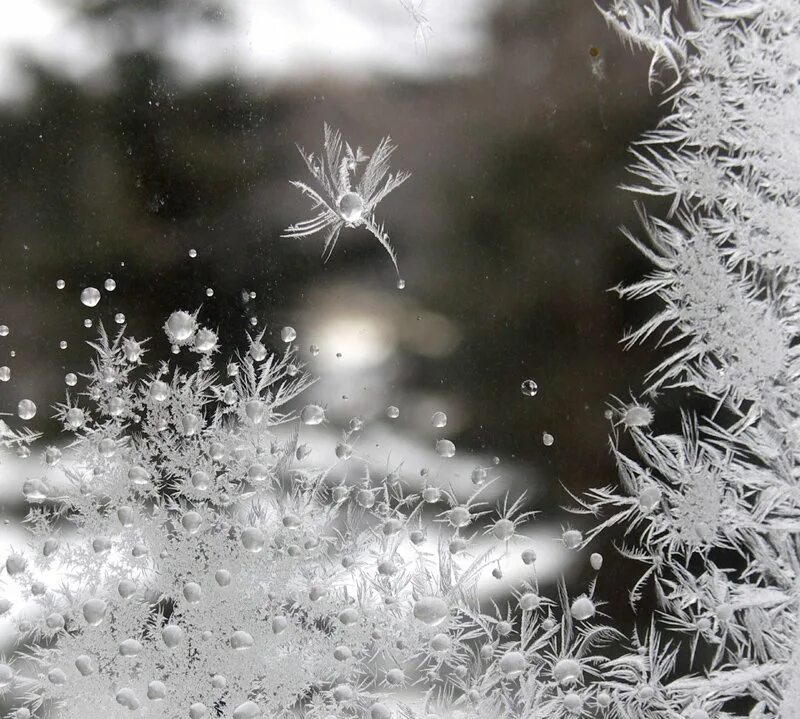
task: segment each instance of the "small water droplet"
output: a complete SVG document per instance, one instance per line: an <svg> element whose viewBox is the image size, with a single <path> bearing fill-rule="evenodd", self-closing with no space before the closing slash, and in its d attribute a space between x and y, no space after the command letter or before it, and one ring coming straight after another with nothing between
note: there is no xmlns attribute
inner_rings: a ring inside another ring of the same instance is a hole
<svg viewBox="0 0 800 719"><path fill-rule="evenodd" d="M603 564L603 556L599 553L592 553L590 557L590 564L592 568L596 571L600 570Z"/></svg>
<svg viewBox="0 0 800 719"><path fill-rule="evenodd" d="M68 345L67 341L63 340L59 342L59 345L60 349L64 350L67 349Z"/></svg>
<svg viewBox="0 0 800 719"><path fill-rule="evenodd" d="M209 288L206 289L206 293L205 291L207 297L213 297L214 295L214 289L209 287Z"/></svg>
<svg viewBox="0 0 800 719"><path fill-rule="evenodd" d="M6 325L0 325L0 336L4 337L8 335L10 331L8 326Z"/></svg>
<svg viewBox="0 0 800 719"><path fill-rule="evenodd" d="M282 328L281 333L281 340L285 343L290 343L294 341L297 337L297 333L295 329L291 326L287 326Z"/></svg>
<svg viewBox="0 0 800 719"><path fill-rule="evenodd" d="M113 292L116 288L116 282L113 278L109 278L105 280L104 285L105 290L109 292Z"/></svg>
<svg viewBox="0 0 800 719"><path fill-rule="evenodd" d="M65 381L66 385L71 387L77 385L77 376L73 373L69 373L65 375Z"/></svg>
<svg viewBox="0 0 800 719"><path fill-rule="evenodd" d="M88 307L94 307L99 303L101 296L99 290L93 287L87 287L82 290L80 297L81 303Z"/></svg>
<svg viewBox="0 0 800 719"><path fill-rule="evenodd" d="M545 446L552 446L554 443L554 436L547 432L543 432L542 437L542 441Z"/></svg>
<svg viewBox="0 0 800 719"><path fill-rule="evenodd" d="M441 411L436 411L438 412L434 412L431 418L431 423L433 427L438 428L442 428L446 426L447 422L447 414Z"/></svg>
<svg viewBox="0 0 800 719"><path fill-rule="evenodd" d="M538 386L536 382L532 379L528 379L522 382L521 387L522 393L527 396L531 397L535 396L538 392Z"/></svg>
<svg viewBox="0 0 800 719"><path fill-rule="evenodd" d="M435 447L436 451L441 457L448 458L452 458L456 452L456 447L452 441L445 439L441 439L436 442Z"/></svg>
<svg viewBox="0 0 800 719"><path fill-rule="evenodd" d="M17 413L20 418L27 421L35 417L37 410L35 403L29 399L23 399L18 404L17 409Z"/></svg>
<svg viewBox="0 0 800 719"><path fill-rule="evenodd" d="M11 376L11 369L7 366L2 366L0 369L0 381L6 382L10 380Z"/></svg>
<svg viewBox="0 0 800 719"><path fill-rule="evenodd" d="M394 406L389 406L386 410L386 416L391 419L396 419L400 416L400 411L398 407Z"/></svg>
<svg viewBox="0 0 800 719"><path fill-rule="evenodd" d="M195 258L197 257L197 253L196 249L193 248L188 251L188 256L191 258Z"/></svg>
<svg viewBox="0 0 800 719"><path fill-rule="evenodd" d="M117 324L124 324L126 320L124 313L116 313L114 319Z"/></svg>
<svg viewBox="0 0 800 719"><path fill-rule="evenodd" d="M57 289L61 290L65 288L66 284L64 280L62 279L58 279L56 283L56 285Z"/></svg>
<svg viewBox="0 0 800 719"><path fill-rule="evenodd" d="M316 344L312 344L309 348L310 354L315 357L319 355L320 349Z"/></svg>
<svg viewBox="0 0 800 719"><path fill-rule="evenodd" d="M92 320L88 318L84 319L83 324L85 328L91 328L93 324Z"/></svg>
<svg viewBox="0 0 800 719"><path fill-rule="evenodd" d="M399 278L396 285L397 289L401 290L405 289L406 285L405 279Z"/></svg>

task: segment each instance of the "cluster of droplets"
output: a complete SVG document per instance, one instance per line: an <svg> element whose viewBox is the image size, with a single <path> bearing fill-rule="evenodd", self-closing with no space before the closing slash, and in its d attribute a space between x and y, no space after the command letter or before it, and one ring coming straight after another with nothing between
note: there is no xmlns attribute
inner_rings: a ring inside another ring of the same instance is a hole
<svg viewBox="0 0 800 719"><path fill-rule="evenodd" d="M426 477L423 488L394 471L377 479L369 463L352 452L365 420L352 418L331 461L346 472L309 468L302 433L320 431L327 422L325 407L313 403L300 407L296 422L286 408L311 382L291 345L297 333L285 327L280 338L290 345L281 356L269 352L259 335L217 375L212 365L213 347L203 350L197 316L177 310L163 327L170 344L200 354L191 372L161 364L148 375L143 343L122 334L112 339L101 333L85 391L56 407L71 448L47 447L40 473L27 479L22 490L30 507L31 549L6 556L4 570L38 611L5 602L0 609L16 620L21 642L37 644L32 673L13 661L0 662L1 691L19 705L10 716L83 716L89 709L113 716L263 717L299 709L306 717L495 716L529 684L562 716L572 716L575 706L595 706L599 689L589 682L577 643L565 645L563 634L593 621L597 612L590 594L554 602L539 594L535 553L519 528L531 518L521 499L492 511L480 498L493 483L491 467L477 467L472 474L473 493L466 500ZM486 571L501 579L499 558L515 552L529 573L506 607L483 614L476 594L477 580ZM444 459L455 455L453 442L438 438L435 449ZM447 426L446 413L437 410L429 421L437 431ZM582 536L566 531L563 540L567 548L579 549ZM475 552L482 531L492 544L487 554ZM60 520L68 516L76 535L63 534ZM60 569L58 583L46 581L53 569ZM420 685L415 704L407 694Z"/></svg>

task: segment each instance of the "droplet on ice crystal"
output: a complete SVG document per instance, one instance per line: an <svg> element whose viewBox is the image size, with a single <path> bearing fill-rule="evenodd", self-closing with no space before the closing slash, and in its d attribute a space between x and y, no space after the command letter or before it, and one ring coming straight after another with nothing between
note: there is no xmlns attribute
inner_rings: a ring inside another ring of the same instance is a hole
<svg viewBox="0 0 800 719"><path fill-rule="evenodd" d="M436 451L441 457L448 458L452 458L456 452L456 447L452 441L445 439L441 439L436 442L435 447Z"/></svg>
<svg viewBox="0 0 800 719"><path fill-rule="evenodd" d="M397 289L401 290L405 289L406 285L405 279L399 278L396 283Z"/></svg>
<svg viewBox="0 0 800 719"><path fill-rule="evenodd" d="M35 403L29 399L23 399L18 404L17 409L17 413L20 418L27 421L35 417L37 410Z"/></svg>
<svg viewBox="0 0 800 719"><path fill-rule="evenodd" d="M521 390L524 395L531 397L535 396L538 392L538 386L536 382L532 379L528 379L523 381L521 385Z"/></svg>
<svg viewBox="0 0 800 719"><path fill-rule="evenodd" d="M197 322L194 316L182 310L173 312L168 319L164 327L167 336L171 342L178 344L184 344L189 342L195 334L197 327Z"/></svg>
<svg viewBox="0 0 800 719"><path fill-rule="evenodd" d="M265 538L263 532L256 527L248 527L241 533L241 542L243 546L248 552L255 553L261 552L265 543Z"/></svg>
<svg viewBox="0 0 800 719"><path fill-rule="evenodd" d="M101 296L99 290L93 287L87 287L82 290L80 297L81 303L88 307L94 307L99 303Z"/></svg>
<svg viewBox="0 0 800 719"><path fill-rule="evenodd" d="M518 651L507 651L500 660L499 665L502 672L509 678L514 678L521 675L524 672L526 664L524 654Z"/></svg>
<svg viewBox="0 0 800 719"><path fill-rule="evenodd" d="M285 343L290 343L294 341L297 337L297 333L295 329L291 326L287 326L282 328L281 333L281 340Z"/></svg>
<svg viewBox="0 0 800 719"><path fill-rule="evenodd" d="M423 596L416 601L413 609L414 617L419 621L429 626L436 626L440 624L448 618L450 613L447 604L443 599L433 596Z"/></svg>
<svg viewBox="0 0 800 719"><path fill-rule="evenodd" d="M583 541L583 534L578 530L571 529L563 532L562 536L562 540L565 546L569 549L577 549Z"/></svg>
<svg viewBox="0 0 800 719"><path fill-rule="evenodd" d="M571 606L570 612L573 618L580 621L584 621L593 617L597 611L594 603L588 596L581 596L574 600Z"/></svg>
<svg viewBox="0 0 800 719"><path fill-rule="evenodd" d="M352 192L346 192L338 199L338 206L341 217L347 222L353 223L358 221L363 217L364 205L362 198L356 193Z"/></svg>

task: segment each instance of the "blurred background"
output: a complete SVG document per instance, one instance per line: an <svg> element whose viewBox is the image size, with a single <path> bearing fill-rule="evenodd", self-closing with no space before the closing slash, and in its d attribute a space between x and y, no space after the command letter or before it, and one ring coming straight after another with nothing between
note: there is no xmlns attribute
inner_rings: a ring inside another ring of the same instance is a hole
<svg viewBox="0 0 800 719"><path fill-rule="evenodd" d="M329 448L321 447L317 459L326 463L342 427L357 414L368 424L357 450L377 466L401 463L410 477L425 469L441 484L463 482L478 464L503 477L494 494L527 492L527 507L540 513L526 530L538 541L543 582L552 585L562 571L580 589L594 576L586 554L567 553L558 539L563 528L582 525L559 509L572 493L616 481L604 411L611 394L627 399L657 361L652 347L623 351L620 336L653 311L647 303L622 303L608 288L639 278L650 268L618 231L621 224L637 228L632 196L622 191L630 143L659 120L659 99L647 91L647 57L631 53L605 25L592 3L551 0L425 0L422 26L399 0L27 0L6 12L0 31L0 322L11 330L0 338L0 364L11 368L11 380L0 383L0 408L17 428L16 403L30 397L40 409L28 426L45 432L43 443L60 441L51 406L64 397L64 374L86 370L99 321L114 329L116 313L124 313L128 334L152 338L150 359L170 356L161 328L171 310L199 310L202 323L220 332L220 361L245 345L251 317L276 349L283 325L295 327L301 356L320 379L306 397L327 406ZM398 145L392 168L411 171L414 177L382 202L377 212L396 247L405 289L399 291L391 261L364 229L344 230L330 261L322 263L322 238L281 239L284 227L310 216L308 202L288 181L310 179L297 149L322 150L324 121L369 153L387 133ZM39 467L11 458L0 474L1 544L21 543L22 481ZM612 618L626 613L628 581L609 551L596 590ZM103 297L95 309L83 306L78 297L85 286L100 287ZM433 449L442 435L456 443L456 457L442 460ZM512 572L486 591L501 596L514 585ZM429 420L435 410L447 412L447 428L435 431ZM526 378L539 384L534 398L520 391ZM109 277L117 284L113 293L102 288Z"/></svg>

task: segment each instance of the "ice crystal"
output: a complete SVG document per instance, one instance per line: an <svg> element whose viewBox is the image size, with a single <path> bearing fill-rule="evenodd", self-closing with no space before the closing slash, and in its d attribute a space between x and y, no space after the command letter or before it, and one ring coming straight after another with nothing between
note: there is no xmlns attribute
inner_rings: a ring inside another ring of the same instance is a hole
<svg viewBox="0 0 800 719"><path fill-rule="evenodd" d="M354 151L348 143L343 143L341 135L326 124L324 128L324 148L319 157L298 147L308 169L316 181L319 189L314 189L303 182L293 180L292 184L313 201L313 210L318 212L313 218L292 225L285 231L284 236L298 238L324 232L323 259L328 260L344 227L363 227L373 235L388 253L398 274L397 258L384 227L374 218L374 211L380 201L409 178L411 173L389 174L389 163L395 148L389 137L383 138L370 158L359 146ZM359 166L366 163L362 171Z"/></svg>

